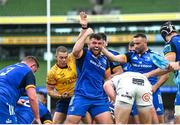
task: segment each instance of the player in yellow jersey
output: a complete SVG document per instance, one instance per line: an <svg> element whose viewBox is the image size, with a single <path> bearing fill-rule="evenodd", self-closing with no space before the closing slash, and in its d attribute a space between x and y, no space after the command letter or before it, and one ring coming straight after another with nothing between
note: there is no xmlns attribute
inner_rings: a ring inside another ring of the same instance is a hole
<svg viewBox="0 0 180 125"><path fill-rule="evenodd" d="M63 46L59 46L56 50L56 63L48 72L46 83L46 86L48 94L53 98L59 99L58 100L56 104L56 108L53 119L53 123L56 124L62 124L64 121L66 117L67 112L70 100L73 94L77 75L76 73L76 69L75 60L72 54L68 54L68 52L67 48Z"/></svg>

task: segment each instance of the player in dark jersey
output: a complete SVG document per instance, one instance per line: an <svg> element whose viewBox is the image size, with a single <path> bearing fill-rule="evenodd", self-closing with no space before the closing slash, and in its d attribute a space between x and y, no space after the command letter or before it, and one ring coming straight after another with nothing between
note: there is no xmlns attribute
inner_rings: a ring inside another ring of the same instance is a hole
<svg viewBox="0 0 180 125"><path fill-rule="evenodd" d="M32 110L34 114L35 119L37 123L41 123L40 120L38 107L38 103L36 95L36 91L35 86L36 86L34 73L36 72L39 66L39 64L36 58L32 56L28 56L24 58L21 63L14 64L6 67L1 70L0 71L0 117L0 123L3 124L9 123L10 124L17 123L17 120L14 109L18 100L22 94L23 95L26 92L29 98L29 100Z"/></svg>

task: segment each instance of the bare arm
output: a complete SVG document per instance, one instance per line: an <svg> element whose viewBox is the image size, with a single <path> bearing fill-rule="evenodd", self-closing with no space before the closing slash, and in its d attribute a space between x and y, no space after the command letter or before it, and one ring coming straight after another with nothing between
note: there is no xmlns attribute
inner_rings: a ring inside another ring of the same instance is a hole
<svg viewBox="0 0 180 125"><path fill-rule="evenodd" d="M155 76L158 76L163 75L170 72L172 70L169 69L163 70L159 68L156 69L151 71L147 73L145 73L145 76L148 78Z"/></svg>
<svg viewBox="0 0 180 125"><path fill-rule="evenodd" d="M72 52L75 58L77 58L77 59L81 57L83 53L83 49L85 42L86 38L91 34L93 33L93 30L90 28L88 28L85 33L81 36L75 44L73 48Z"/></svg>
<svg viewBox="0 0 180 125"><path fill-rule="evenodd" d="M116 75L118 75L124 72L121 66L116 66L118 67L114 67L112 71L114 73L111 74L111 78Z"/></svg>
<svg viewBox="0 0 180 125"><path fill-rule="evenodd" d="M29 87L29 89L28 87L26 91L29 98L29 100L32 110L34 114L35 120L36 120L38 124L41 124L39 113L38 99L37 98L36 91L34 87Z"/></svg>
<svg viewBox="0 0 180 125"><path fill-rule="evenodd" d="M180 62L170 62L170 67L174 70L180 70Z"/></svg>
<svg viewBox="0 0 180 125"><path fill-rule="evenodd" d="M159 77L159 78L155 85L152 86L152 92L156 92L157 89L161 86L167 81L169 77L169 73L167 73L163 75Z"/></svg>
<svg viewBox="0 0 180 125"><path fill-rule="evenodd" d="M88 27L88 22L87 22L87 14L85 12L80 12L80 24L81 24L82 29L78 37L77 40L79 40L86 31L89 28L87 28ZM87 28L87 29L86 29Z"/></svg>
<svg viewBox="0 0 180 125"><path fill-rule="evenodd" d="M126 59L125 55L115 55L110 52L105 48L103 46L102 50L103 54L108 57L109 60L112 61L123 63L126 63L127 62Z"/></svg>
<svg viewBox="0 0 180 125"><path fill-rule="evenodd" d="M55 90L55 86L54 85L46 84L46 87L48 95L52 97L53 98L60 98L62 96L56 91Z"/></svg>
<svg viewBox="0 0 180 125"><path fill-rule="evenodd" d="M112 81L110 80L109 80L105 82L103 88L104 86L104 89L106 93L110 98L113 102L115 102L116 94L116 93L112 85Z"/></svg>
<svg viewBox="0 0 180 125"><path fill-rule="evenodd" d="M88 36L89 35L93 33L93 30L91 28L87 28L88 23L87 20L87 16L85 12L80 12L80 22L82 29L77 39L77 41L73 48L72 52L76 59L77 59L81 57L83 53L83 49L85 42L85 41Z"/></svg>

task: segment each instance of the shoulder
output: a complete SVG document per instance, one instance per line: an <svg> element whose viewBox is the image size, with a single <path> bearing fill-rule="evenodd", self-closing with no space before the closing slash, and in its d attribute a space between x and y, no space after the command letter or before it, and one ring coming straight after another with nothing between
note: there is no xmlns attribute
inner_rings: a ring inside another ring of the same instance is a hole
<svg viewBox="0 0 180 125"><path fill-rule="evenodd" d="M107 50L110 52L115 55L118 55L119 53L117 51L111 50Z"/></svg>
<svg viewBox="0 0 180 125"><path fill-rule="evenodd" d="M58 67L55 63L48 72L48 74L54 74L58 71L57 70L61 69L59 68Z"/></svg>

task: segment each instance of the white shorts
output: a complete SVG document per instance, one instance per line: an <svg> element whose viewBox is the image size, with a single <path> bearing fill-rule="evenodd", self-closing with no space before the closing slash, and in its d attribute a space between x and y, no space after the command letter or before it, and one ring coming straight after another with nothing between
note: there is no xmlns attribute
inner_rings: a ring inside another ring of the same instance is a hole
<svg viewBox="0 0 180 125"><path fill-rule="evenodd" d="M149 81L144 75L140 73L130 72L126 72L124 73L116 76L112 78L112 81L116 89L117 95L116 94L116 99L117 105L119 101L120 101L133 105L133 104L136 99L136 104L139 106L148 106L152 105L152 95L151 88L152 86Z"/></svg>

